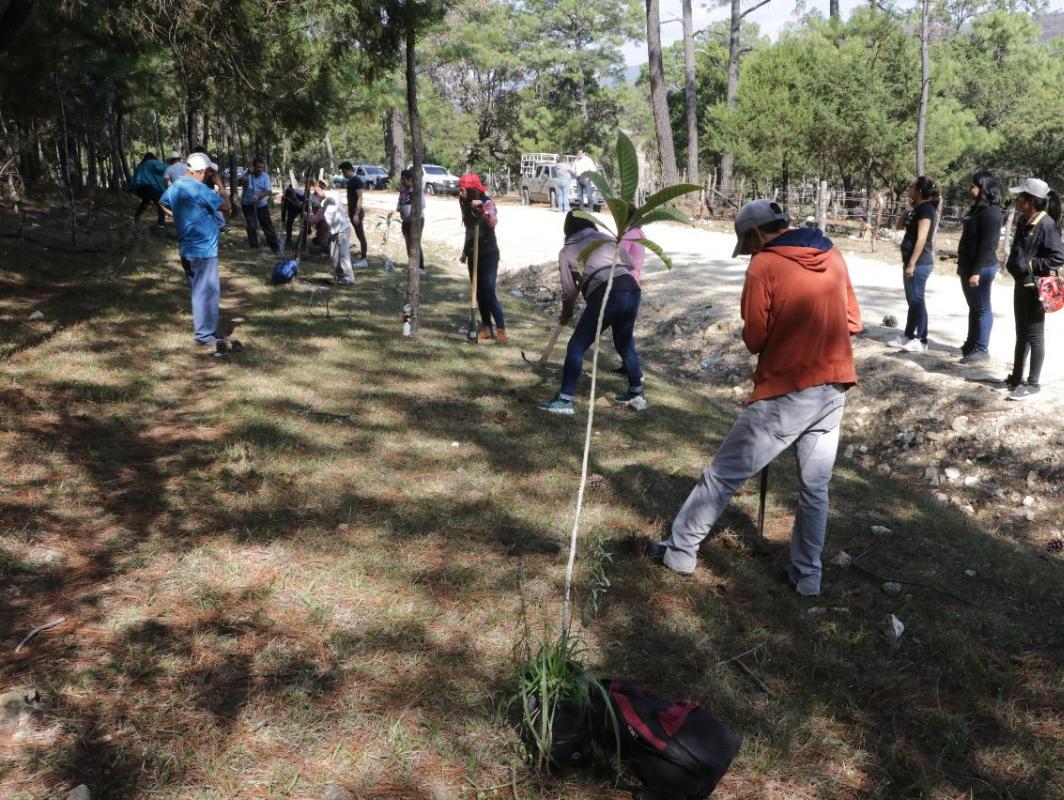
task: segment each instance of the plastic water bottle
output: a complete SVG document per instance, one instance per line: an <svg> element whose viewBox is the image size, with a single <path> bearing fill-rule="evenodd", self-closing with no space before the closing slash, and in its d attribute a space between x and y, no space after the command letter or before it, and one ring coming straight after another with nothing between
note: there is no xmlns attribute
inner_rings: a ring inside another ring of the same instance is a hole
<svg viewBox="0 0 1064 800"><path fill-rule="evenodd" d="M409 304L404 305L401 319L402 321L402 336L411 336L411 328L412 306Z"/></svg>

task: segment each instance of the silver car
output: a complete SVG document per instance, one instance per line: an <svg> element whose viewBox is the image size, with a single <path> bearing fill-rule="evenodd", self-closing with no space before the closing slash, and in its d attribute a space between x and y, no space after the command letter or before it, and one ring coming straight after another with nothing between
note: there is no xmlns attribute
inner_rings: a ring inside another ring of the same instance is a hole
<svg viewBox="0 0 1064 800"><path fill-rule="evenodd" d="M521 201L523 205L529 205L534 202L547 202L553 208L559 208L558 200L560 193L563 179L558 176L558 164L544 163L533 166L531 175L523 175L521 179L520 190ZM575 175L571 180L569 192L570 207L578 207L577 199L580 195ZM593 210L598 211L603 203L603 198L597 190L592 186L592 202Z"/></svg>

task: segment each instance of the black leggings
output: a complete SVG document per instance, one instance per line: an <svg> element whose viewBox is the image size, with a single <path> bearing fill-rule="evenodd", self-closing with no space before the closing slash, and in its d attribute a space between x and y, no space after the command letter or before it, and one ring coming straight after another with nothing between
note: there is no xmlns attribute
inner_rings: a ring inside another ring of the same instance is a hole
<svg viewBox="0 0 1064 800"><path fill-rule="evenodd" d="M505 323L502 306L496 295L496 283L500 254L496 253L488 255L479 254L478 258L477 281L477 302L482 322L485 326L490 325L493 318L496 328L505 328ZM473 270L472 257L467 264L471 281Z"/></svg>
<svg viewBox="0 0 1064 800"><path fill-rule="evenodd" d="M1028 385L1038 385L1045 354L1044 340L1045 312L1038 297L1037 289L1016 283L1014 290L1014 311L1016 331L1016 340L1012 378L1016 381L1022 380L1027 353L1030 352L1030 369L1027 380Z"/></svg>

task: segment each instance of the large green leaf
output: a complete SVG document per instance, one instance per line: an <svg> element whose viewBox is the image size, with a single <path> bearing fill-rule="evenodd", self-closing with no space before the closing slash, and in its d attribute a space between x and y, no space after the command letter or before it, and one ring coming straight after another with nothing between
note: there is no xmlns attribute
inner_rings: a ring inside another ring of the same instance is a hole
<svg viewBox="0 0 1064 800"><path fill-rule="evenodd" d="M588 243L580 252L578 256L578 263L584 264L586 265L587 258L599 248L609 242L609 240L603 239L597 239Z"/></svg>
<svg viewBox="0 0 1064 800"><path fill-rule="evenodd" d="M628 203L624 200L616 197L606 196L605 200L610 210L614 220L617 231L623 231L627 229L628 213Z"/></svg>
<svg viewBox="0 0 1064 800"><path fill-rule="evenodd" d="M613 230L592 213L582 210L573 210L571 213L576 217L587 220L591 222L598 227L602 228L614 236L615 234Z"/></svg>
<svg viewBox="0 0 1064 800"><path fill-rule="evenodd" d="M691 220L682 210L668 207L659 208L641 216L636 216L629 220L628 228L641 226L663 221L671 221L689 225L691 224Z"/></svg>
<svg viewBox="0 0 1064 800"><path fill-rule="evenodd" d="M701 186L693 184L679 184L667 187L651 195L643 205L637 210L639 215L645 214L677 198L689 193L701 190Z"/></svg>
<svg viewBox="0 0 1064 800"><path fill-rule="evenodd" d="M639 179L639 167L637 154L634 146L631 141L623 131L618 130L616 148L621 187L621 198L629 204L634 202Z"/></svg>
<svg viewBox="0 0 1064 800"><path fill-rule="evenodd" d="M637 243L654 252L670 271L673 267L671 260L664 252L660 246L653 242L644 238L637 240Z"/></svg>
<svg viewBox="0 0 1064 800"><path fill-rule="evenodd" d="M595 171L589 171L584 173L592 182L604 199L614 195L612 191L604 177L599 173Z"/></svg>

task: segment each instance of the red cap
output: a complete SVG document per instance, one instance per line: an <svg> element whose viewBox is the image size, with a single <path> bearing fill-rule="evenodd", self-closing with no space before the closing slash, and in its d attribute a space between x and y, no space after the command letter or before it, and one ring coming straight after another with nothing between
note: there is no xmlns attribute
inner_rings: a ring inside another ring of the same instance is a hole
<svg viewBox="0 0 1064 800"><path fill-rule="evenodd" d="M481 182L479 175L472 173L466 173L461 176L459 180L459 186L463 189L476 189L485 194L487 194L488 190Z"/></svg>

